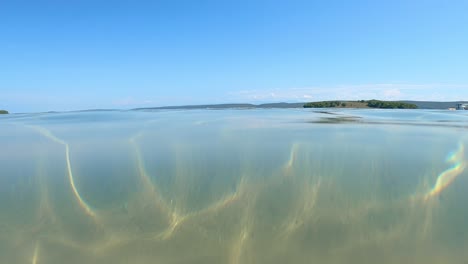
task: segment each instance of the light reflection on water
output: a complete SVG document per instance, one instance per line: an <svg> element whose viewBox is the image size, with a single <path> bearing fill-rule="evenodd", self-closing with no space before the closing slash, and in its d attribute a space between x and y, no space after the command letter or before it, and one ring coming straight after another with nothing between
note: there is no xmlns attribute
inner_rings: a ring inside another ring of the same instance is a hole
<svg viewBox="0 0 468 264"><path fill-rule="evenodd" d="M468 209L464 204L468 199L465 149L468 117L458 112L428 111L385 111L363 110L315 111L297 110L225 110L221 111L89 112L14 116L1 119L0 144L3 150L0 156L0 263L358 263L465 263L468 258Z"/></svg>

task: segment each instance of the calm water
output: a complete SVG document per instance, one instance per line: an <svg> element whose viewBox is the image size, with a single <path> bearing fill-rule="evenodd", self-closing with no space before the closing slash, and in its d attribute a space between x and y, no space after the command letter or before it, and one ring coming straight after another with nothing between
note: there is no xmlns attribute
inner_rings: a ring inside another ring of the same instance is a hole
<svg viewBox="0 0 468 264"><path fill-rule="evenodd" d="M468 263L468 174L466 152L468 145L468 111L376 110L337 110L323 111L298 109L294 110L214 110L127 112L111 111L12 115L0 117L0 263L60 264L65 263L368 263Z"/></svg>

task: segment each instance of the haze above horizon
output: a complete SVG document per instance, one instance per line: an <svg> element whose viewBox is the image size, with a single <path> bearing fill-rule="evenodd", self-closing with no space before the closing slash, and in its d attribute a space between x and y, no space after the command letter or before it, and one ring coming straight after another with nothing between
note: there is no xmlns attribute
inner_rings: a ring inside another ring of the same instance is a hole
<svg viewBox="0 0 468 264"><path fill-rule="evenodd" d="M203 104L236 103L297 102L328 100L358 100L362 99L447 101L468 100L468 28L468 1L401 0L389 1L205 1L20 1L0 2L0 104L0 108L13 112L61 111L97 108L130 108Z"/></svg>

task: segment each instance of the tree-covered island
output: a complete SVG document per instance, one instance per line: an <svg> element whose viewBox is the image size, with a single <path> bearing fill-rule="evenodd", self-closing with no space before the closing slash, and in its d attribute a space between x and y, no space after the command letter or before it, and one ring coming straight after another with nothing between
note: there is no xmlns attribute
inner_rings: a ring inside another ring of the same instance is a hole
<svg viewBox="0 0 468 264"><path fill-rule="evenodd" d="M0 114L8 114L9 112L5 110L0 110Z"/></svg>
<svg viewBox="0 0 468 264"><path fill-rule="evenodd" d="M414 104L409 103L394 101L367 100L359 100L357 101L329 101L311 102L304 104L303 108L373 108L394 109L414 109L419 108Z"/></svg>

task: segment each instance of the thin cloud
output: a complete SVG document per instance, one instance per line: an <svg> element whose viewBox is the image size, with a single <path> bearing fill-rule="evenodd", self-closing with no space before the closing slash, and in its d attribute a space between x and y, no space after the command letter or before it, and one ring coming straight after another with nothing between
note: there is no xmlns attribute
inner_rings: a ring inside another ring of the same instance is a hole
<svg viewBox="0 0 468 264"><path fill-rule="evenodd" d="M447 101L468 100L468 85L452 84L397 84L384 83L382 84L344 85L325 87L310 87L282 89L258 90L245 90L229 93L230 97L236 100L255 102L282 101L296 102L302 101L339 100L353 100L370 99L393 100L408 100Z"/></svg>

